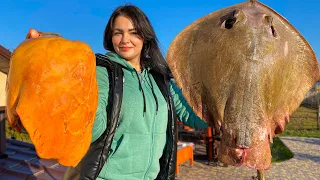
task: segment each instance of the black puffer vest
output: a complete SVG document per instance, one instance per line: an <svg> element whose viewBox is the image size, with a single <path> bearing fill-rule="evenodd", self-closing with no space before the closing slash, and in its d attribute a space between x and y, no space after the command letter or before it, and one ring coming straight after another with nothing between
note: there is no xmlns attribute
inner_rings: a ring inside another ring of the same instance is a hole
<svg viewBox="0 0 320 180"><path fill-rule="evenodd" d="M83 158L75 168L69 167L63 177L64 180L95 180L98 176L109 155L111 145L118 123L121 106L122 102L124 75L123 76L122 66L110 60L105 56L101 54L96 54L96 62L97 66L102 66L108 69L109 77L109 99L107 109L107 128L103 134L94 142L90 146L89 150ZM167 140L164 153L160 159L160 171L156 179L159 180L175 179L176 153L177 153L176 128L176 118L172 100L169 90L169 80L159 73L152 70L150 72L167 102L169 113L167 129Z"/></svg>

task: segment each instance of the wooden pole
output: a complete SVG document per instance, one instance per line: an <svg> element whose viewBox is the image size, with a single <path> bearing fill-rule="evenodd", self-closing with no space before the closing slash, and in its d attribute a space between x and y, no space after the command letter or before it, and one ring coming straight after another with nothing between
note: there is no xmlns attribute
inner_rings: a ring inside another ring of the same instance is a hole
<svg viewBox="0 0 320 180"><path fill-rule="evenodd" d="M257 172L258 180L265 180L264 175L264 170L257 170Z"/></svg>
<svg viewBox="0 0 320 180"><path fill-rule="evenodd" d="M207 129L207 152L208 160L209 162L213 161L213 156L214 158L213 153L214 153L213 150L213 136L212 129L213 128L209 127Z"/></svg>

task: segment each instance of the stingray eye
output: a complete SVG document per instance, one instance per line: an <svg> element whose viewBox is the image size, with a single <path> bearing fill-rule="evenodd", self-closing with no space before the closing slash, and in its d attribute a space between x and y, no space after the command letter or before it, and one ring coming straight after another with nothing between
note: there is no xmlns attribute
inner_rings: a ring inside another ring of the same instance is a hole
<svg viewBox="0 0 320 180"><path fill-rule="evenodd" d="M274 37L277 37L277 33L275 29L273 24L273 20L272 16L266 16L268 15L264 16L265 23L269 26L270 26L270 28L271 32Z"/></svg>
<svg viewBox="0 0 320 180"><path fill-rule="evenodd" d="M272 33L274 37L277 37L277 33L273 25L272 24L271 29Z"/></svg>
<svg viewBox="0 0 320 180"><path fill-rule="evenodd" d="M232 29L235 23L241 21L243 21L245 19L245 15L243 11L241 10L235 9L237 10L232 11L232 12L225 16L221 19L223 23L221 25L222 28L228 29Z"/></svg>
<svg viewBox="0 0 320 180"><path fill-rule="evenodd" d="M227 19L225 22L225 28L227 29L231 29L236 21L236 18L231 18L233 19Z"/></svg>

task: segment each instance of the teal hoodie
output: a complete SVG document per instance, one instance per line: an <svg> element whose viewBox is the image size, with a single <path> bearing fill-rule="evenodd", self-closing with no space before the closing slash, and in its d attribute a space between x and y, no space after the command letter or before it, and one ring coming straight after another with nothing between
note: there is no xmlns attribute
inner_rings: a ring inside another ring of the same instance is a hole
<svg viewBox="0 0 320 180"><path fill-rule="evenodd" d="M110 154L97 179L120 180L144 180L155 179L160 170L159 160L162 155L166 141L166 133L168 117L168 111L167 104L162 94L148 69L144 69L140 74L125 60L115 53L110 52L106 54L110 60L122 65L124 74L124 81L123 98L118 127L115 133L111 147ZM106 108L108 100L109 84L108 71L103 67L97 66L97 77L99 94L98 99L98 107L96 112L96 116L92 132L92 142L98 139L106 129ZM180 89L171 81L170 89L177 115L184 124L196 128L204 128L208 125L196 115L183 97ZM153 86L155 95L158 102L158 111L156 101L151 88ZM142 87L141 91L140 83Z"/></svg>

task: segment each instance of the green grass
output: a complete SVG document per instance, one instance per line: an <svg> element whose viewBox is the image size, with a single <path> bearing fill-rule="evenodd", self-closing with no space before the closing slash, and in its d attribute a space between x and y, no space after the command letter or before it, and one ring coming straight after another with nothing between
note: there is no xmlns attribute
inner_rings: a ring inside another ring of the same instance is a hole
<svg viewBox="0 0 320 180"><path fill-rule="evenodd" d="M279 134L279 136L286 136L305 137L313 137L320 138L320 130L317 129L317 109L308 108L308 107L301 106L291 115L289 123L287 124L283 133Z"/></svg>
<svg viewBox="0 0 320 180"><path fill-rule="evenodd" d="M290 129L286 129L283 133L278 136L283 136L300 137L309 137L320 138L320 131L318 130L298 130Z"/></svg>
<svg viewBox="0 0 320 180"><path fill-rule="evenodd" d="M19 133L12 128L10 126L6 120L6 138L16 139L17 140L25 142L32 143L32 142L28 134L26 133Z"/></svg>
<svg viewBox="0 0 320 180"><path fill-rule="evenodd" d="M272 162L275 163L285 161L291 159L294 155L284 144L279 138L280 137L276 137L274 138L273 139L273 143L270 144L272 157Z"/></svg>

